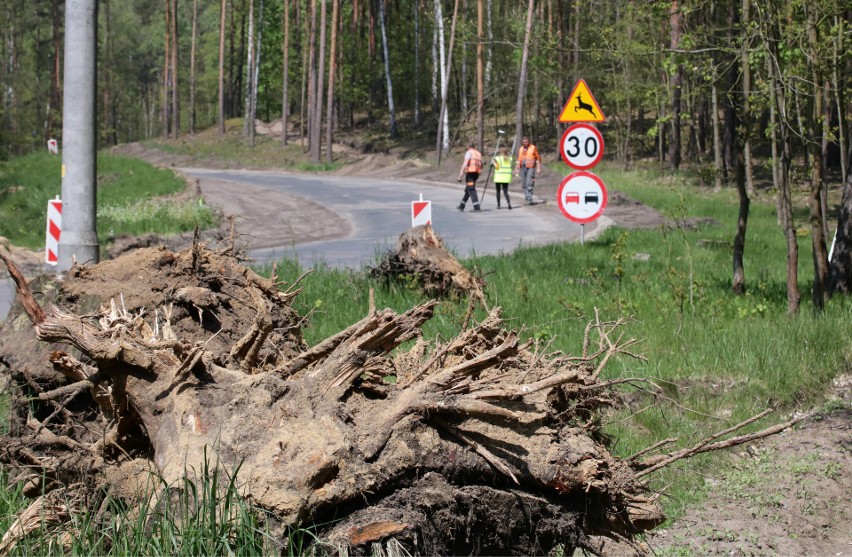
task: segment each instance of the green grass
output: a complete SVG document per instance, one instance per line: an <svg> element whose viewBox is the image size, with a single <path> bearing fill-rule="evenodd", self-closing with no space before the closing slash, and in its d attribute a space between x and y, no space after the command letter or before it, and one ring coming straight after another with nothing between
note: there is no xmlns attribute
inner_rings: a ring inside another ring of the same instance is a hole
<svg viewBox="0 0 852 557"><path fill-rule="evenodd" d="M263 511L252 506L235 481L238 468L228 475L218 461L211 461L206 456L202 470L185 470L184 480L174 485L166 485L161 478L151 476L142 490L138 505L132 508L124 502L108 498L98 501L67 501L68 506L75 509L69 522L57 527L48 526L42 533L23 538L10 555L63 556L67 554L109 556L137 555L158 556L236 555L268 555L281 553L281 549L264 525ZM8 529L14 513L27 506L19 490L0 494L0 532ZM288 545L301 544L305 531L293 532ZM71 533L67 546L63 546L63 533Z"/></svg>
<svg viewBox="0 0 852 557"><path fill-rule="evenodd" d="M168 235L192 230L197 226L205 228L213 225L216 217L200 198L190 199L180 203L157 198L181 192L185 187L185 181L170 170L156 168L135 159L100 153L97 162L97 221L99 241L103 244L112 236L150 232ZM0 164L0 236L5 236L15 245L32 249L43 249L45 241L46 213L47 201L61 194L61 157L44 153L36 153Z"/></svg>

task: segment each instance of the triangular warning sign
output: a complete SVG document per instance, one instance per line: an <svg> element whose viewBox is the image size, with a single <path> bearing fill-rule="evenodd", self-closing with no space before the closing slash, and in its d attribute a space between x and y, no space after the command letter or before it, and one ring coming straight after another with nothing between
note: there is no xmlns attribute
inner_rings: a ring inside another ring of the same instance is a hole
<svg viewBox="0 0 852 557"><path fill-rule="evenodd" d="M569 96L567 101L559 117L559 122L565 123L572 122L604 122L605 118L597 102L583 79L580 79Z"/></svg>

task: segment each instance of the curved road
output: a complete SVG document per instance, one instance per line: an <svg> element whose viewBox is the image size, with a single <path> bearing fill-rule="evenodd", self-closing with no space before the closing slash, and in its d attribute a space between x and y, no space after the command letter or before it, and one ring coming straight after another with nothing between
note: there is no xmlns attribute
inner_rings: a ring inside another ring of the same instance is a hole
<svg viewBox="0 0 852 557"><path fill-rule="evenodd" d="M192 177L272 190L305 200L304 205L325 208L335 216L340 233L338 238L305 242L297 236L274 247L264 247L251 250L248 255L261 263L294 256L304 265L309 267L321 262L333 267L348 267L359 268L376 260L376 256L393 248L400 234L411 227L411 202L419 199L419 195L432 202L432 225L449 250L461 258L476 254L494 254L513 251L516 247L578 240L581 227L564 218L552 203L548 205L523 206L523 196L516 192L513 196L516 202L513 210L496 210L493 185L488 190L482 213L473 213L469 202L466 212L461 213L456 209L463 193L463 186L399 180L296 174L262 171L239 171L184 168L181 172ZM276 215L276 207L269 207L269 219L311 219L311 214ZM587 237L600 230L607 219L587 226Z"/></svg>
<svg viewBox="0 0 852 557"><path fill-rule="evenodd" d="M263 222L255 223L254 245L247 255L261 264L279 259L296 257L305 268L322 263L335 268L345 267L358 268L375 262L380 255L393 248L400 234L410 228L411 203L422 194L424 199L432 201L432 225L449 250L459 257L510 252L518 247L578 240L581 227L564 218L552 202L531 207L523 206L523 195L516 191L512 196L516 203L514 210L496 210L493 185L489 188L481 213L463 212L456 211L463 192L462 185L357 177L293 174L280 172L184 168L179 171L204 183L215 183L215 199L208 198L208 191L202 190L208 201L224 207L226 214L250 203L257 192L268 189L268 194L258 196L264 205L253 208L255 220L260 212L271 224L272 235L263 238ZM14 288L10 279L0 279L0 320L4 319L13 300ZM611 223L610 219L602 217L587 227L586 238L590 239ZM291 231L282 235L281 229Z"/></svg>

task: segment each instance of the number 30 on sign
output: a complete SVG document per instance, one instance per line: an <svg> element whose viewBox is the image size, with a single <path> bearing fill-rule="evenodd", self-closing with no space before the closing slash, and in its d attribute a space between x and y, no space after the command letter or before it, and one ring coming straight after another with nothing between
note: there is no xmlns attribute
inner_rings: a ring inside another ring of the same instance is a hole
<svg viewBox="0 0 852 557"><path fill-rule="evenodd" d="M563 161L569 166L577 170L586 170L598 164L602 158L604 149L603 137L597 128L585 123L579 123L571 126L563 133L560 143L560 151Z"/></svg>

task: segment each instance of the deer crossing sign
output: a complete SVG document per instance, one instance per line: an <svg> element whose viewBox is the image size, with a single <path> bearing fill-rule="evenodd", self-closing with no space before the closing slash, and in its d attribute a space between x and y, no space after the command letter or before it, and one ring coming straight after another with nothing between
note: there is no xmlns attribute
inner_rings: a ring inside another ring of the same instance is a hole
<svg viewBox="0 0 852 557"><path fill-rule="evenodd" d="M604 122L605 118L598 104L585 81L581 78L577 83L569 96L567 101L559 117L559 122L565 123L574 122Z"/></svg>

